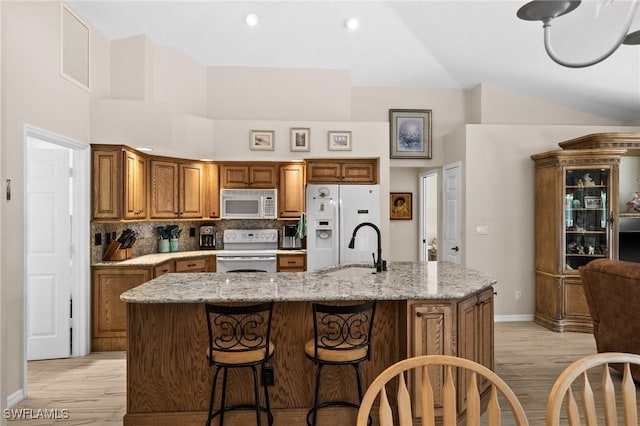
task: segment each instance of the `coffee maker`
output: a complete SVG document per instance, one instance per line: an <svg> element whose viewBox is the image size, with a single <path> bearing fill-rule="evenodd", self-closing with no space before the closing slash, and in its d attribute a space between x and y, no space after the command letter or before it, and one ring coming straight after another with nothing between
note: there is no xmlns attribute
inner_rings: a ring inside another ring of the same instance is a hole
<svg viewBox="0 0 640 426"><path fill-rule="evenodd" d="M215 249L216 245L215 232L215 225L202 225L199 232L200 238L200 250L211 250Z"/></svg>
<svg viewBox="0 0 640 426"><path fill-rule="evenodd" d="M281 242L281 249L287 249L291 250L298 249L302 249L302 242L298 235L298 224L291 224L289 225L285 225L282 227Z"/></svg>

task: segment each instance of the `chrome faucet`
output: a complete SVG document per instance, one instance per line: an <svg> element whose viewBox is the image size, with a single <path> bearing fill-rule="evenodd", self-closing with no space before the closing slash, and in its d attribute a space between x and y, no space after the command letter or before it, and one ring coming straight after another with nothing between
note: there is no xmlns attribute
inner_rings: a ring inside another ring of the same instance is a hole
<svg viewBox="0 0 640 426"><path fill-rule="evenodd" d="M368 226L374 229L377 234L377 261L374 255L374 266L377 272L386 271L386 261L382 260L381 237L381 233L379 228L374 224L370 222L364 222L357 225L354 230L350 242L348 246L351 250L355 248L355 238L358 231L361 227Z"/></svg>

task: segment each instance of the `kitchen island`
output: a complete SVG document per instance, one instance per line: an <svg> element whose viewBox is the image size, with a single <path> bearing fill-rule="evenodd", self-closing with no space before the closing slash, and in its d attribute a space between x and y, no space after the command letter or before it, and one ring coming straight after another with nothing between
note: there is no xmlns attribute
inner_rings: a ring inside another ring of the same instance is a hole
<svg viewBox="0 0 640 426"><path fill-rule="evenodd" d="M275 372L275 384L269 391L276 424L303 425L307 410L312 406L314 366L304 355L303 346L313 333L311 302L349 303L367 300L378 300L372 343L372 360L363 363L362 370L365 388L386 367L403 358L426 354L450 354L472 359L493 369L493 287L496 281L486 274L446 262L391 262L387 271L373 275L370 266L352 264L315 272L287 273L212 273L166 274L122 294L121 299L128 304L127 335L127 412L124 419L124 425L202 425L206 418L212 372L205 356L208 338L203 302L242 303L275 301L271 335L277 349L272 362ZM338 367L324 369L322 393L326 396L356 399L357 395L352 369ZM341 426L355 423L355 410L328 409L318 417L321 424ZM242 380L242 385L228 388L228 402L253 399L249 376L241 376L244 372L234 371L229 380ZM225 424L238 425L254 422L251 412L239 412L225 417ZM459 409L463 410L462 395L459 395ZM464 385L464 377L458 377L458 383Z"/></svg>

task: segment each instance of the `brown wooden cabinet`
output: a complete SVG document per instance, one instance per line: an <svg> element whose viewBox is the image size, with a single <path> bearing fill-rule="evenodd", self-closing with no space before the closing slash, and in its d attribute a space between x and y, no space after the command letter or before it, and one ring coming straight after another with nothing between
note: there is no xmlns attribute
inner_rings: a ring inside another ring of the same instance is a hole
<svg viewBox="0 0 640 426"><path fill-rule="evenodd" d="M128 220L147 219L147 184L146 180L147 168L147 157L127 147L116 145L92 145L92 216L94 220L117 220L124 219Z"/></svg>
<svg viewBox="0 0 640 426"><path fill-rule="evenodd" d="M120 300L120 295L124 292L137 286L151 279L151 272L149 268L120 268L107 267L103 268L94 268L92 275L92 307L91 318L92 324L91 351L109 351L126 350L126 303Z"/></svg>
<svg viewBox="0 0 640 426"><path fill-rule="evenodd" d="M223 188L249 188L264 189L277 188L277 173L275 165L267 164L244 163L238 164L224 164L220 165L220 186Z"/></svg>
<svg viewBox="0 0 640 426"><path fill-rule="evenodd" d="M297 253L295 254L278 254L277 259L277 272L302 272L306 271L306 254L301 254Z"/></svg>
<svg viewBox="0 0 640 426"><path fill-rule="evenodd" d="M151 159L150 164L151 193L150 198L150 219L160 219L179 218L203 218L204 196L204 167L202 163L168 161L160 159Z"/></svg>
<svg viewBox="0 0 640 426"><path fill-rule="evenodd" d="M617 258L618 215L618 187L620 157L625 153L625 149L579 149L551 151L531 156L535 163L535 224L536 322L555 331L571 331L592 332L592 322L582 287L578 269L592 260L600 258Z"/></svg>
<svg viewBox="0 0 640 426"><path fill-rule="evenodd" d="M378 163L377 159L360 159L338 160L328 159L318 160L315 159L311 160L307 160L307 183L341 183L364 184L377 184Z"/></svg>
<svg viewBox="0 0 640 426"><path fill-rule="evenodd" d="M215 164L210 163L205 165L206 188L205 205L206 203L205 216L212 218L220 218L220 196L219 173L219 167Z"/></svg>
<svg viewBox="0 0 640 426"><path fill-rule="evenodd" d="M165 274L175 272L175 264L173 260L169 260L157 265L153 268L153 277L156 278Z"/></svg>
<svg viewBox="0 0 640 426"><path fill-rule="evenodd" d="M280 173L278 196L278 203L279 207L278 218L298 218L305 210L305 164L286 164L279 167Z"/></svg>

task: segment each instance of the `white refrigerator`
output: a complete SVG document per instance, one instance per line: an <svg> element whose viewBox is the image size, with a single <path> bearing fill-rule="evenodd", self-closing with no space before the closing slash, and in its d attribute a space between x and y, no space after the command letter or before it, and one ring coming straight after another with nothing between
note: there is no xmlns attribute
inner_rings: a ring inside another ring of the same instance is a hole
<svg viewBox="0 0 640 426"><path fill-rule="evenodd" d="M380 192L379 185L335 185L309 184L306 189L307 229L307 270L311 271L343 263L358 262L373 263L373 253L377 253L377 246L378 236L374 229L368 226L362 227L356 235L354 249L348 248L355 227L362 222L371 222L379 228L380 224Z"/></svg>

